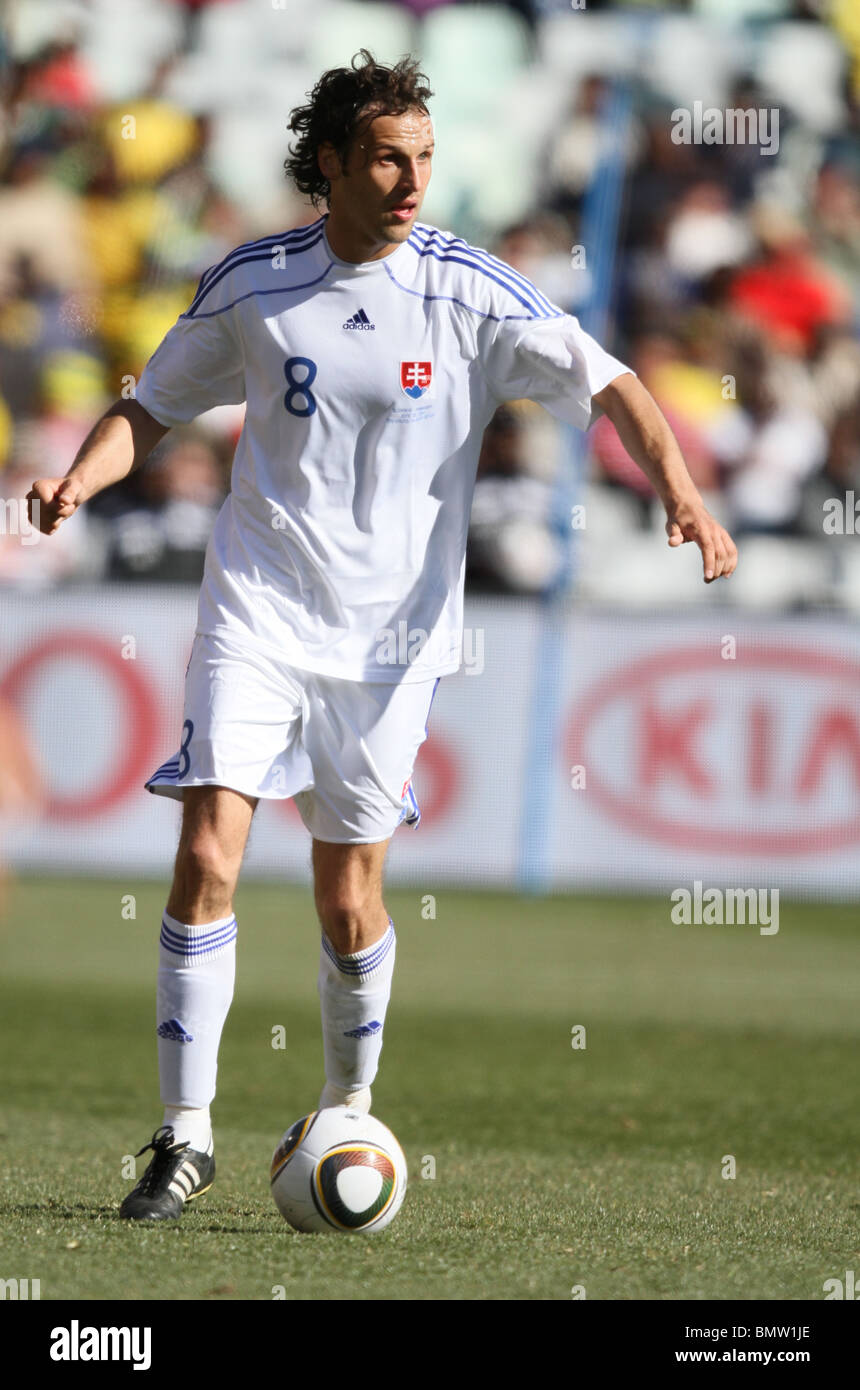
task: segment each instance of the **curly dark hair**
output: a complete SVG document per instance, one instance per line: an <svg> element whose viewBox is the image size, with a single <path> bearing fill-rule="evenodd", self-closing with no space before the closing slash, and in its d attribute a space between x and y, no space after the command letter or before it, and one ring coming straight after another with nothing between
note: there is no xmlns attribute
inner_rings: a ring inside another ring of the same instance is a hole
<svg viewBox="0 0 860 1390"><path fill-rule="evenodd" d="M310 102L292 111L288 129L298 133L298 140L289 146L290 153L283 167L300 192L308 195L316 209L330 198L330 183L318 167L317 152L321 144L331 143L344 163L360 120L378 115L399 115L414 107L427 112L427 103L433 94L417 60L406 56L390 68L378 63L368 49L363 48L352 58L350 66L325 71L309 95Z"/></svg>

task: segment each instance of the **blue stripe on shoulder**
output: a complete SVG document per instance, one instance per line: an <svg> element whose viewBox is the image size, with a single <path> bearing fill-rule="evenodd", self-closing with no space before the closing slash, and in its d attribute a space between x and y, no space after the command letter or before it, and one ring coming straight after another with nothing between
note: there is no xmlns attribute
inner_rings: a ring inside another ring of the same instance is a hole
<svg viewBox="0 0 860 1390"><path fill-rule="evenodd" d="M243 252L256 250L260 251L284 243L288 240L303 238L316 229L322 219L318 219L316 223L300 228L291 230L250 241L232 249L221 261L208 268L201 277L195 295L195 299L205 287L209 286L214 276L227 267Z"/></svg>
<svg viewBox="0 0 860 1390"><path fill-rule="evenodd" d="M255 249L262 249L268 246L283 243L288 239L295 240L302 239L318 229L324 218L320 217L315 222L299 228L290 229L278 234L270 234L264 237L253 240L235 247L219 262L207 269L201 277L201 285L208 283L212 276L226 266L233 258L243 252Z"/></svg>
<svg viewBox="0 0 860 1390"><path fill-rule="evenodd" d="M202 279L194 298L182 317L195 317L198 309L214 286L237 266L256 260L270 260L274 249L282 247L285 255L297 255L311 249L321 240L324 231L315 223L313 228L301 229L301 233L283 235L251 244L252 249L242 256L238 253L245 248L238 248L217 266L206 283ZM317 228L314 237L306 235Z"/></svg>
<svg viewBox="0 0 860 1390"><path fill-rule="evenodd" d="M254 297L263 297L275 294L291 293L314 286L324 280L331 269L333 262L329 261L320 275L310 281L292 285L277 286L267 290L251 290L218 309L209 312L197 313L193 315L187 312L179 316L180 320L191 318L196 321L218 316L228 311L245 300Z"/></svg>
<svg viewBox="0 0 860 1390"><path fill-rule="evenodd" d="M261 248L270 244L276 244L290 233L285 232L277 235L271 234L263 238L256 239L232 248L220 261L207 268L201 277L200 284L204 285L234 257L245 251Z"/></svg>
<svg viewBox="0 0 860 1390"><path fill-rule="evenodd" d="M556 317L559 309L534 284L505 262L480 248L472 247L461 238L444 237L440 231L425 224L417 224L409 240L420 256L432 255L437 259L445 261L458 261L496 280L506 288L540 317Z"/></svg>
<svg viewBox="0 0 860 1390"><path fill-rule="evenodd" d="M434 302L456 304L462 309L467 309L472 314L478 314L479 318L487 318L500 325L516 318L525 322L534 322L540 318L564 318L564 309L553 309L553 314L537 314L525 300L519 300L530 313L524 314L493 314L487 309L478 309L477 304L471 304L456 295L429 295L425 289L411 289L406 285L402 285L392 270L382 261L385 266L385 273L396 288L401 289L405 295L413 295L414 299L423 299L427 302ZM456 257L438 257L438 259L456 259ZM488 279L495 279L495 275L489 275Z"/></svg>
<svg viewBox="0 0 860 1390"><path fill-rule="evenodd" d="M452 295L432 294L425 291L412 289L398 281L389 267L385 266L386 273L394 286L403 292L429 302L448 302L453 303L484 319L499 322L504 322L515 320L530 322L535 322L537 317L533 312L528 313L497 315L470 304L456 296ZM559 309L550 316L555 318L564 317L564 311Z"/></svg>
<svg viewBox="0 0 860 1390"><path fill-rule="evenodd" d="M472 246L460 236L447 235L437 227L431 227L428 222L417 222L413 230L424 239L425 247L432 240L437 240L447 250L467 253L505 275L527 292L550 313L558 308L528 277L498 256L480 246Z"/></svg>
<svg viewBox="0 0 860 1390"><path fill-rule="evenodd" d="M441 236L437 229L431 229L424 243L429 247L435 240L442 250L447 253L455 252L468 258L474 258L478 266L485 266L520 289L532 302L548 316L554 315L558 307L526 277L502 260L481 248L471 246L461 238L451 237L444 240L438 240Z"/></svg>

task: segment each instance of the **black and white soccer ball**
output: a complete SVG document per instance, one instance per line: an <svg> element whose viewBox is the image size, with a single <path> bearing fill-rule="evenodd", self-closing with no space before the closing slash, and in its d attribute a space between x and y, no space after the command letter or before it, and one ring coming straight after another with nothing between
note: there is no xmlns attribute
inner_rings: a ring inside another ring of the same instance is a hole
<svg viewBox="0 0 860 1390"><path fill-rule="evenodd" d="M407 1169L405 1155L391 1130L373 1116L340 1105L312 1112L288 1128L276 1147L271 1164L271 1192L276 1205L289 1224L301 1232L378 1232L391 1224L403 1201L407 1184Z"/></svg>

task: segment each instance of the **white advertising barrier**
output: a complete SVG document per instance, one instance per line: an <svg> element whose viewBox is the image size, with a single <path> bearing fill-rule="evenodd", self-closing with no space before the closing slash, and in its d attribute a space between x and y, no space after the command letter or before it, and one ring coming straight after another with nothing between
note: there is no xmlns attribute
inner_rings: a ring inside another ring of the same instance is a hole
<svg viewBox="0 0 860 1390"><path fill-rule="evenodd" d="M389 858L389 878L427 894L446 883L518 887L524 867L527 791L545 807L544 875L553 888L659 889L682 886L778 888L788 896L860 897L860 633L849 623L820 617L754 620L722 610L651 619L573 609L567 629L559 723L546 767L529 766L532 725L550 718L548 672L539 671L541 609L529 603L474 600L467 604L463 670L440 684L413 781L424 816L418 829L398 829ZM0 703L15 708L42 778L44 798L39 814L0 809L0 855L22 871L170 876L178 832L179 804L144 791L144 780L180 746L184 673L195 628L196 594L182 588L118 586L34 596L0 592ZM260 803L245 862L245 875L308 881L310 841L292 803Z"/></svg>

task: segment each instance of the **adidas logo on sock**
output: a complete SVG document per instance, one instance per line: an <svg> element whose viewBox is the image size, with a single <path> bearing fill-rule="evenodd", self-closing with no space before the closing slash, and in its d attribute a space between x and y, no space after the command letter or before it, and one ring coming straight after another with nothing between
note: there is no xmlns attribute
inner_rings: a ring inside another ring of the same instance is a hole
<svg viewBox="0 0 860 1390"><path fill-rule="evenodd" d="M171 1040L182 1042L189 1042L193 1041L193 1036L186 1032L183 1026L178 1019L174 1018L158 1024L157 1031L158 1036Z"/></svg>
<svg viewBox="0 0 860 1390"><path fill-rule="evenodd" d="M375 331L375 324L371 323L364 309L359 309L353 316L343 323L342 328L348 330L371 330Z"/></svg>
<svg viewBox="0 0 860 1390"><path fill-rule="evenodd" d="M343 1035L348 1037L361 1038L372 1036L382 1028L382 1024L375 1020L367 1024L362 1025L352 1030L347 1031Z"/></svg>

